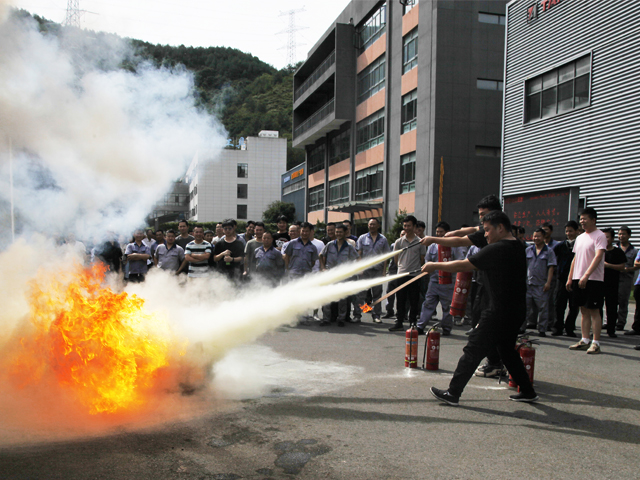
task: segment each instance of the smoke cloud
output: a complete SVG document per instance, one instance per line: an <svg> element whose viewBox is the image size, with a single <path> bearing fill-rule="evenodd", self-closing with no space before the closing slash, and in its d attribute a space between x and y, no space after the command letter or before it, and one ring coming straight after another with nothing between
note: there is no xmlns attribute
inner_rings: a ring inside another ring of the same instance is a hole
<svg viewBox="0 0 640 480"><path fill-rule="evenodd" d="M0 192L5 208L9 205L9 161L13 159L14 198L16 213L25 230L48 232L74 232L81 238L100 236L107 230L126 232L139 225L155 203L185 171L197 151L203 158L213 158L226 141L223 130L217 120L194 107L193 76L184 69L159 69L136 58L127 42L115 36L64 29L60 37L40 34L34 20L12 16L0 24ZM2 217L4 233L8 232L7 213ZM122 64L131 65L134 70L120 68Z"/></svg>

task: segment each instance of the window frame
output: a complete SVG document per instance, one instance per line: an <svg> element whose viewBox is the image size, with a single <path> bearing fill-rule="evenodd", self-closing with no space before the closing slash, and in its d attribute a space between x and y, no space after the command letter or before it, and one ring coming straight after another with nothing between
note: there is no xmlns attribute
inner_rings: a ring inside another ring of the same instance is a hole
<svg viewBox="0 0 640 480"><path fill-rule="evenodd" d="M570 113L591 106L592 93L593 51L591 50L573 57L569 60L557 64L550 68L524 79L522 86L523 103L522 125L534 124L541 121ZM572 84L571 108L560 111L560 104L559 100L561 88L569 83ZM555 99L555 112L544 116L543 103L546 92L548 100L552 95ZM585 89L580 91L586 92L586 100L577 106L578 91L576 87L578 83L586 80ZM570 66L574 66L571 78L561 81L560 72ZM578 62L587 59L588 70L578 75ZM533 100L537 100L539 115L535 118L530 115ZM555 82L550 78L555 74ZM545 88L545 78L549 84ZM541 83L538 91L536 83Z"/></svg>
<svg viewBox="0 0 640 480"><path fill-rule="evenodd" d="M494 91L500 91L500 92L504 91L504 81L502 80L482 78L477 78L477 82L476 85L477 89L481 90ZM481 87L481 82L485 82L482 85ZM492 87L491 84L495 84Z"/></svg>
<svg viewBox="0 0 640 480"><path fill-rule="evenodd" d="M402 72L403 75L410 71L418 65L418 41L419 37L418 32L418 26L417 26L406 34L403 38L402 59L403 63ZM407 58L409 53L408 52L412 43L415 43L414 54L411 58Z"/></svg>
<svg viewBox="0 0 640 480"><path fill-rule="evenodd" d="M237 212L236 218L244 220L248 218L248 206L243 204L237 204ZM242 214L240 210L243 206L244 208L244 214Z"/></svg>
<svg viewBox="0 0 640 480"><path fill-rule="evenodd" d="M357 99L357 105L362 103L385 87L386 81L386 52L381 54L378 58L365 68L361 72L357 74L357 83L356 87ZM366 87L362 86L366 83Z"/></svg>
<svg viewBox="0 0 640 480"><path fill-rule="evenodd" d="M321 143L309 151L307 159L307 164L308 174L314 173L322 170L325 168L326 154L326 147L324 143ZM318 160L321 155L322 159L320 163Z"/></svg>
<svg viewBox="0 0 640 480"><path fill-rule="evenodd" d="M325 187L324 183L308 189L308 212L314 211L323 210L325 206Z"/></svg>
<svg viewBox="0 0 640 480"><path fill-rule="evenodd" d="M384 167L383 162L355 172L355 201L364 201L383 197L383 183Z"/></svg>
<svg viewBox="0 0 640 480"><path fill-rule="evenodd" d="M387 15L386 9L387 5L385 0L380 6L375 8L369 17L366 18L356 29L356 35L359 53L363 52L377 40L386 31ZM371 34L367 36L365 41L363 35L368 29ZM380 19L379 24L375 26L377 17Z"/></svg>
<svg viewBox="0 0 640 480"><path fill-rule="evenodd" d="M417 160L416 150L400 156L400 194L410 193L415 191L416 164ZM412 178L408 179L404 176L410 171ZM405 165L411 165L409 166L405 168Z"/></svg>
<svg viewBox="0 0 640 480"><path fill-rule="evenodd" d="M417 88L402 96L401 117L401 135L409 132L417 128ZM413 117L407 119L408 111L412 111ZM413 104L411 107L408 106L410 103ZM413 98L407 98L411 96Z"/></svg>
<svg viewBox="0 0 640 480"><path fill-rule="evenodd" d="M237 178L249 178L248 175L248 163L237 163ZM241 175L241 172L243 172L243 175Z"/></svg>
<svg viewBox="0 0 640 480"><path fill-rule="evenodd" d="M419 0L407 0L406 4L403 4L403 16L405 15L415 7L419 2Z"/></svg>
<svg viewBox="0 0 640 480"><path fill-rule="evenodd" d="M384 107L356 124L356 154L360 153L376 146L384 142L385 134L384 128L385 118L385 109Z"/></svg>
<svg viewBox="0 0 640 480"><path fill-rule="evenodd" d="M489 12L485 12L479 11L478 14L478 22L481 23L506 26L506 15L504 14L493 13ZM495 17L497 22L490 21L485 21L481 19L483 15L489 18L484 18L487 20L490 18Z"/></svg>
<svg viewBox="0 0 640 480"><path fill-rule="evenodd" d="M329 138L328 159L328 164L330 166L350 158L351 132L351 127ZM334 148L338 151L333 152Z"/></svg>
<svg viewBox="0 0 640 480"><path fill-rule="evenodd" d="M248 184L237 184L237 199L248 199ZM242 188L243 186L244 188L244 192L241 192ZM240 195L244 194L244 196Z"/></svg>
<svg viewBox="0 0 640 480"><path fill-rule="evenodd" d="M334 205L350 201L350 183L349 174L344 176L336 179L329 182L329 197L327 205ZM332 198L333 193L338 189L340 197Z"/></svg>

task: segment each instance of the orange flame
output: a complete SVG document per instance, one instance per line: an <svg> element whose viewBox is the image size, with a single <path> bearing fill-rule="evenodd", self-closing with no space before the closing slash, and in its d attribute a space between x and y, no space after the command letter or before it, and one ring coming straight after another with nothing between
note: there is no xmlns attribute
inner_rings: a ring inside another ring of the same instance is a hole
<svg viewBox="0 0 640 480"><path fill-rule="evenodd" d="M112 413L144 404L145 392L149 391L168 364L170 344L167 327L157 318L143 312L144 300L134 295L113 292L110 288L102 286L107 267L97 265L90 268L77 267L70 276L59 273L41 273L30 285L31 322L35 330L34 334L21 338L22 350L13 363L10 374L24 384L37 382L48 373L52 374L60 385L71 390L82 404L86 406L91 414Z"/></svg>
<svg viewBox="0 0 640 480"><path fill-rule="evenodd" d="M373 310L373 308L366 303L360 306L360 307L363 313L367 313Z"/></svg>

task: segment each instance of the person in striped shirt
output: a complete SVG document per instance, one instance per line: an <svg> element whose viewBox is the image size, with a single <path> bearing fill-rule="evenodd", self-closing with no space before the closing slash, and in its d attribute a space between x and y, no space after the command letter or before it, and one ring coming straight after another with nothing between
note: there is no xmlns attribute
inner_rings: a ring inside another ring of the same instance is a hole
<svg viewBox="0 0 640 480"><path fill-rule="evenodd" d="M209 276L209 269L208 260L212 252L212 245L204 240L204 228L200 226L196 226L193 231L195 239L186 245L185 252L185 262L189 262L188 275L189 278L200 278Z"/></svg>

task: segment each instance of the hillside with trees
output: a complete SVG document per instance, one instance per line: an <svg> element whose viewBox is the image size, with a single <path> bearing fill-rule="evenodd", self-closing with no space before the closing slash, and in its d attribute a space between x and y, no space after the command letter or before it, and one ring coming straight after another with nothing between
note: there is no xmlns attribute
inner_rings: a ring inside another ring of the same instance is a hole
<svg viewBox="0 0 640 480"><path fill-rule="evenodd" d="M132 39L127 39L133 47L134 57L125 59L120 66L134 71L141 60L149 60L159 67L175 68L181 65L194 74L195 90L194 103L219 118L226 129L230 138L256 136L262 130L278 130L282 137L287 138L287 169L304 162L304 150L291 148L293 92L293 73L296 67L290 66L278 70L254 56L236 49L225 47L194 47L159 45ZM42 34L60 36L68 28L38 16L34 15ZM116 35L89 31L90 35L89 41L99 42L103 39ZM29 13L23 10L16 10L13 14L29 18Z"/></svg>

